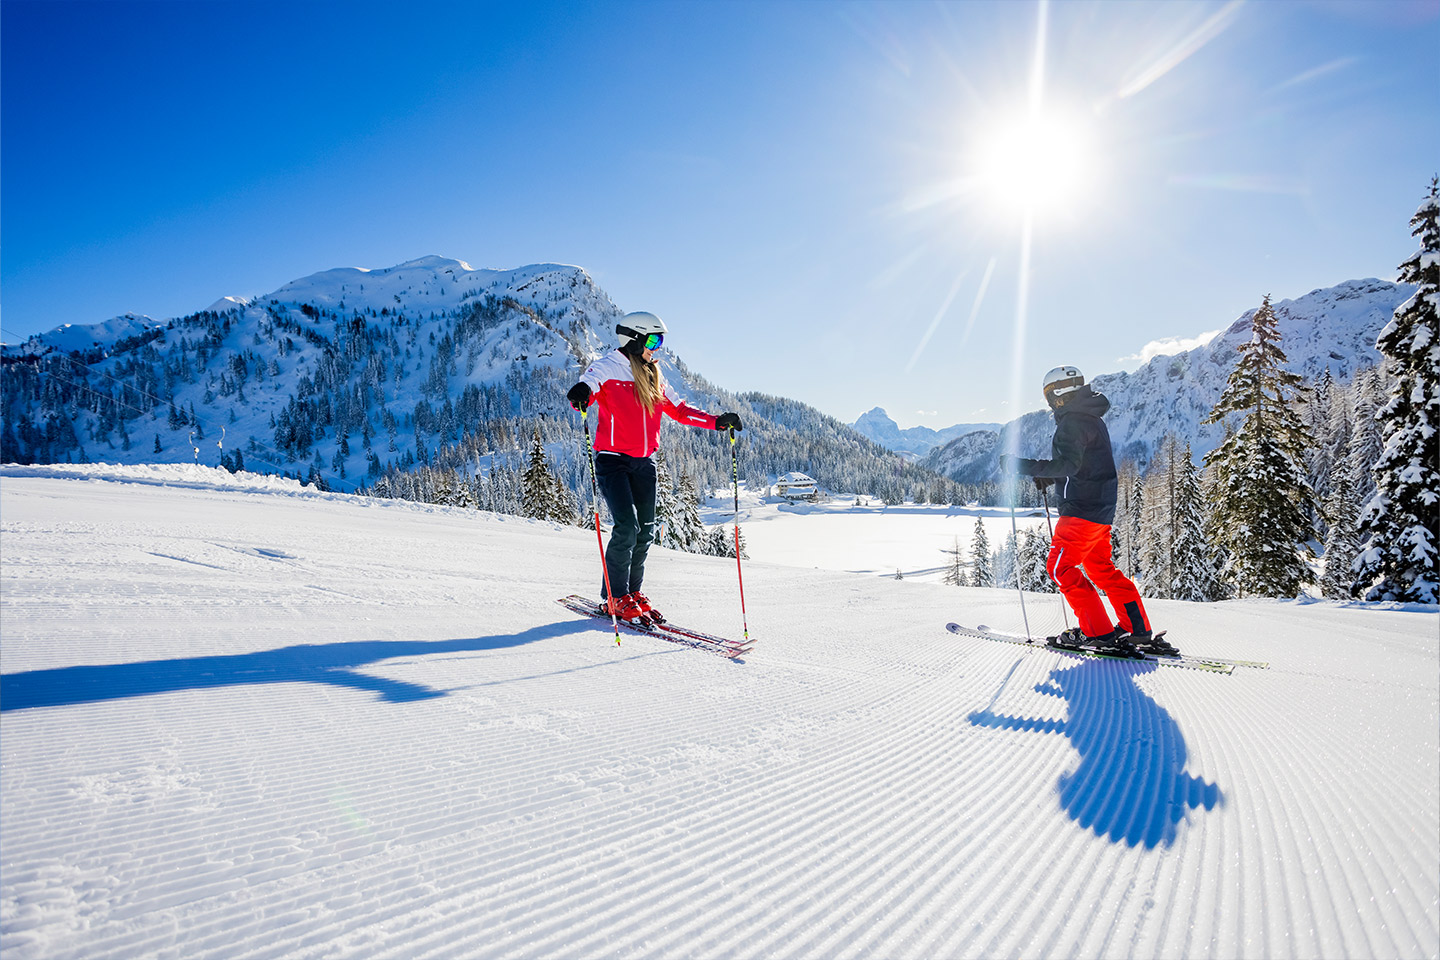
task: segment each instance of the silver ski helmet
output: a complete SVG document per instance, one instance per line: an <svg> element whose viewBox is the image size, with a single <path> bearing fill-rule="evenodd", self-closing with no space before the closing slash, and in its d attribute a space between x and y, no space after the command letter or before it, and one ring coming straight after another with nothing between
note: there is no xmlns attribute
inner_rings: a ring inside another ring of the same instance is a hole
<svg viewBox="0 0 1440 960"><path fill-rule="evenodd" d="M1063 404L1065 396L1084 385L1084 377L1075 366L1059 366L1046 373L1042 381L1042 389L1048 405L1053 409Z"/></svg>
<svg viewBox="0 0 1440 960"><path fill-rule="evenodd" d="M639 355L643 349L655 349L660 346L667 329L663 321L656 315L642 310L625 314L616 327L616 334L621 338L619 348L623 352Z"/></svg>

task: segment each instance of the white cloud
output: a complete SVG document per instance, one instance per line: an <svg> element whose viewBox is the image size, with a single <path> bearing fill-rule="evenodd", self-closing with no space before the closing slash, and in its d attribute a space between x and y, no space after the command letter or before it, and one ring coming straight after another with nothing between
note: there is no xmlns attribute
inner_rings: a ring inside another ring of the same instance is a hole
<svg viewBox="0 0 1440 960"><path fill-rule="evenodd" d="M1223 331L1213 330L1192 338L1183 338L1175 337L1158 339L1147 343L1137 354L1118 358L1118 362L1131 369L1141 366L1155 357L1179 354L1207 344Z"/></svg>

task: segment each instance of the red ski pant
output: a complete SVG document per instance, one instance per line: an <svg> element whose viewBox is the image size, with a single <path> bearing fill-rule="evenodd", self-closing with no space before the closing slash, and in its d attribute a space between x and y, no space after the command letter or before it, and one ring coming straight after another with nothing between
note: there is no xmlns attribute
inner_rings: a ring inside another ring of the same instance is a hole
<svg viewBox="0 0 1440 960"><path fill-rule="evenodd" d="M1139 593L1134 583L1114 565L1112 558L1111 526L1064 515L1056 523L1046 570L1076 615L1081 630L1087 637L1100 637L1112 631L1113 625L1096 588L1104 591L1117 616L1121 628L1132 633L1148 631L1150 627Z"/></svg>

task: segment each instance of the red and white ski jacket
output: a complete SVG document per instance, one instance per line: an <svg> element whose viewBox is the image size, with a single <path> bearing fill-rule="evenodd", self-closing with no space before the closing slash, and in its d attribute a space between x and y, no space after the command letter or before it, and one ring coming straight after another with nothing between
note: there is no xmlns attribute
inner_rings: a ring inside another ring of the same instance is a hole
<svg viewBox="0 0 1440 960"><path fill-rule="evenodd" d="M594 447L597 451L620 453L636 457L650 457L658 447L662 413L683 424L715 429L715 417L675 399L661 374L660 379L661 396L654 413L649 413L638 399L629 358L617 349L600 357L585 372L580 379L592 389L591 403L600 406Z"/></svg>

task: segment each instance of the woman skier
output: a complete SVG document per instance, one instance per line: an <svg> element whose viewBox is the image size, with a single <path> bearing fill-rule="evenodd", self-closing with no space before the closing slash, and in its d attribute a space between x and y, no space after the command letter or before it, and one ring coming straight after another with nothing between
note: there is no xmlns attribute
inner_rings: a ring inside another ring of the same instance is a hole
<svg viewBox="0 0 1440 960"><path fill-rule="evenodd" d="M1121 655L1177 652L1163 639L1154 635L1136 586L1112 561L1111 526L1117 506L1118 481L1110 438L1102 417L1110 408L1109 400L1089 387L1077 367L1065 366L1053 369L1043 378L1042 389L1056 421L1050 461L1001 456L1002 467L1012 466L1019 474L1032 477L1042 491L1054 482L1059 486L1058 518L1047 562L1047 571L1078 619L1079 627L1069 629L1052 641L1055 646ZM1119 621L1119 627L1113 625L1096 588L1103 590Z"/></svg>
<svg viewBox="0 0 1440 960"><path fill-rule="evenodd" d="M595 437L595 477L615 523L604 557L609 588L602 581L601 594L605 611L625 621L665 622L641 591L646 557L653 539L656 513L656 472L652 457L658 447L662 414L686 425L719 430L742 430L741 420L735 412L713 416L674 399L652 353L662 345L667 326L656 316L644 311L626 314L616 326L620 347L595 360L566 395L575 410L585 412L592 403L598 404L599 414Z"/></svg>

